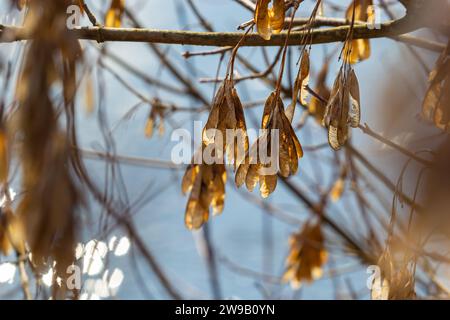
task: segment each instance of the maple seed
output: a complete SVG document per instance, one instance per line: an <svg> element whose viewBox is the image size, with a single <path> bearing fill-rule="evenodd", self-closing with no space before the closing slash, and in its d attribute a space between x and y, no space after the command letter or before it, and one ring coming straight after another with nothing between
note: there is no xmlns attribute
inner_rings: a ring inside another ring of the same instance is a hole
<svg viewBox="0 0 450 320"><path fill-rule="evenodd" d="M320 223L312 225L308 222L299 233L294 234L290 239L290 252L286 262L286 271L283 277L283 281L291 283L292 287L296 288L300 287L301 283L304 281L310 282L321 277L322 275L322 267L327 260L327 252L324 246L324 238L322 234Z"/></svg>
<svg viewBox="0 0 450 320"><path fill-rule="evenodd" d="M161 104L161 102L159 99L155 99L152 101L152 105L145 127L145 137L149 139L153 137L154 128L157 127L158 130L159 136L163 136L165 131L164 122L164 108ZM157 122L159 118L159 123L157 123Z"/></svg>
<svg viewBox="0 0 450 320"><path fill-rule="evenodd" d="M303 106L308 105L306 100L309 95L307 88L309 83L310 73L310 61L309 52L306 50L304 50L302 56L298 73L295 81L294 86L291 105L287 108L286 113L288 120L292 122L295 109L298 98Z"/></svg>
<svg viewBox="0 0 450 320"><path fill-rule="evenodd" d="M400 261L395 260L391 251L391 246L387 246L377 262L377 265L381 272L378 279L373 284L371 291L371 296L372 300L410 300L416 298L415 287L415 280L413 268L413 264L407 258Z"/></svg>
<svg viewBox="0 0 450 320"><path fill-rule="evenodd" d="M258 182L260 185L260 193L263 198L267 198L270 194L274 192L277 184L277 175L279 174L284 177L288 177L295 174L298 169L298 159L303 156L303 151L300 143L293 129L290 121L285 114L282 100L274 91L269 97L265 104L261 126L264 132L252 146L246 156L244 161L238 168L235 178L235 183L239 187L245 183L248 190L252 192ZM257 148L266 150L268 159L261 158L261 151L258 155ZM274 141L270 135L274 132L279 132L279 141ZM275 142L279 142L278 147L277 154L273 154L272 145ZM268 170L274 168L276 170Z"/></svg>
<svg viewBox="0 0 450 320"><path fill-rule="evenodd" d="M184 194L190 192L185 214L185 224L188 229L198 229L209 220L209 208L212 207L214 214L219 214L223 211L225 196L226 172L224 164L209 164L196 164L188 166L182 181L182 190Z"/></svg>
<svg viewBox="0 0 450 320"><path fill-rule="evenodd" d="M207 146L214 144L220 155L227 155L229 164L234 161L235 169L242 160L248 149L249 145L246 124L242 104L232 81L227 79L220 86L214 98L212 108L206 124L203 130L203 143ZM226 141L216 141L216 135L221 131L221 136Z"/></svg>
<svg viewBox="0 0 450 320"><path fill-rule="evenodd" d="M326 109L324 119L324 123L328 129L328 138L330 146L335 150L339 150L347 141L349 137L349 125L354 128L358 127L360 123L360 93L358 80L355 73L350 65L345 64L339 73L335 80Z"/></svg>
<svg viewBox="0 0 450 320"><path fill-rule="evenodd" d="M198 152L202 154L206 148L213 150L212 157L223 160L223 156L226 154L230 163L234 160L234 166L237 167L246 153L249 145L243 108L232 80L226 79L221 85L214 98L211 111L202 134L202 145ZM225 167L223 161L217 161L211 164L203 162L205 160L202 156L202 164L193 164L188 167L182 181L182 190L184 194L190 192L185 214L185 224L188 229L199 229L202 225L208 221L210 206L213 210L214 214L218 214L223 211L225 195L225 186L227 177ZM225 143L223 143L223 137L225 137ZM236 134L229 134L230 131Z"/></svg>
<svg viewBox="0 0 450 320"><path fill-rule="evenodd" d="M349 63L354 64L366 60L370 57L371 53L370 39L355 39L357 40L347 41L344 47L345 60ZM346 16L347 20L352 21L353 19L353 12L355 12L354 20L362 22L373 23L375 18L374 13L371 9L373 6L373 0L356 0L350 4L346 12Z"/></svg>
<svg viewBox="0 0 450 320"><path fill-rule="evenodd" d="M284 0L273 0L273 6L269 9L269 4L272 0L258 0L256 7L255 13L254 20L256 24L258 34L265 40L270 40L272 34L281 32L284 26L285 20L285 5Z"/></svg>

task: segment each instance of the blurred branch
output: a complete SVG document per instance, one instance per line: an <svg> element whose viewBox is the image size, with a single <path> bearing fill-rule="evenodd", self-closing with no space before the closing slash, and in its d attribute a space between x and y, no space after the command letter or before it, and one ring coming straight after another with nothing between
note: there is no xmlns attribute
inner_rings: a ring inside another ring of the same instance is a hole
<svg viewBox="0 0 450 320"><path fill-rule="evenodd" d="M418 156L414 153L412 152L385 138L375 132L366 124L360 125L359 128L362 132L372 137L386 145L398 151L408 157L426 166L432 166L433 163Z"/></svg>
<svg viewBox="0 0 450 320"><path fill-rule="evenodd" d="M143 102L151 104L151 105L155 103L155 99L148 98L139 92L130 84L111 68L107 66L102 62L99 62L99 65L106 70L111 73L114 78L119 82L130 92L137 97ZM159 102L158 107L171 111L196 112L206 108L205 107L201 108L191 107L182 107L171 104L166 104Z"/></svg>
<svg viewBox="0 0 450 320"><path fill-rule="evenodd" d="M402 192L398 191L394 183L386 177L384 173L379 170L363 155L351 145L347 145L346 148L348 148L350 152L354 154L355 158L359 160L364 166L364 167L380 180L390 191L394 193L397 192L400 199L401 199L410 206L414 207L416 211L424 212L423 207L419 204L415 202L408 196Z"/></svg>
<svg viewBox="0 0 450 320"><path fill-rule="evenodd" d="M308 197L291 181L281 176L280 177L282 182L310 211L318 216L329 227L340 237L341 237L353 252L365 263L371 264L375 264L376 262L375 252L369 252L363 248L363 246L356 240L352 236L352 235L345 230L331 219L321 204L316 204Z"/></svg>
<svg viewBox="0 0 450 320"><path fill-rule="evenodd" d="M408 45L411 45L432 51L438 52L442 52L446 47L444 44L434 41L425 39L410 35L400 35L402 36L397 36L389 37L394 40L399 41Z"/></svg>
<svg viewBox="0 0 450 320"><path fill-rule="evenodd" d="M134 66L129 62L119 56L114 54L110 51L105 50L101 52L107 57L123 68L127 71L139 78L147 84L153 86L160 88L169 92L174 93L180 95L186 95L187 91L174 86L168 83L152 77L147 73Z"/></svg>

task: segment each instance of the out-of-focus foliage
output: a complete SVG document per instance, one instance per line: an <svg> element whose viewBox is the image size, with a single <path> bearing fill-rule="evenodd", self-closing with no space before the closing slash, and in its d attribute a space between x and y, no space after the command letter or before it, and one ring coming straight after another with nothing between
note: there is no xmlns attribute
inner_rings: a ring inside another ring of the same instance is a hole
<svg viewBox="0 0 450 320"><path fill-rule="evenodd" d="M290 241L290 252L286 262L287 270L283 277L285 281L290 281L293 286L298 288L304 280L310 282L322 276L322 267L325 263L327 259L327 252L324 246L324 238L322 234L320 223L314 224L307 222L301 231L291 236Z"/></svg>
<svg viewBox="0 0 450 320"><path fill-rule="evenodd" d="M449 110L450 101L450 41L446 48L442 53L438 60L434 69L430 74L429 79L429 87L423 103L423 114L426 118L435 123L438 128L448 131L450 130L450 108Z"/></svg>

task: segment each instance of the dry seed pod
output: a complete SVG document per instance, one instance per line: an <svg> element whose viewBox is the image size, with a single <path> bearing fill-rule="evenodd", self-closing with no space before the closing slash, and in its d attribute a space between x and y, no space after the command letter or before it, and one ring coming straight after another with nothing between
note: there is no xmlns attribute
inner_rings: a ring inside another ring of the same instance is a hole
<svg viewBox="0 0 450 320"><path fill-rule="evenodd" d="M25 254L25 236L23 227L20 219L16 216L14 214L10 208L5 207L0 209L0 253L3 253L5 256L10 254L11 250L13 249L20 254Z"/></svg>
<svg viewBox="0 0 450 320"><path fill-rule="evenodd" d="M186 171L182 183L182 190L184 194L190 192L185 215L185 223L188 229L198 229L208 221L210 206L215 214L220 214L223 210L225 195L226 172L223 160L226 153L230 162L234 159L235 169L243 159L248 150L248 138L243 108L232 81L227 79L220 86L214 98L211 111L202 133L202 146L199 151L202 155L202 164L191 164ZM210 155L215 160L204 159L205 151L213 150ZM199 158L195 155L194 159Z"/></svg>
<svg viewBox="0 0 450 320"><path fill-rule="evenodd" d="M223 211L225 195L226 173L224 164L203 164L193 164L188 167L182 181L182 190L184 194L190 193L186 208L185 217L185 224L188 229L197 229L201 228L203 224L207 222L209 218L210 206L215 214L219 214Z"/></svg>
<svg viewBox="0 0 450 320"><path fill-rule="evenodd" d="M328 72L329 66L327 61L322 67L317 77L317 80L314 92L318 94L319 96L327 101L330 97L330 91L326 83ZM308 106L308 110L315 118L318 123L321 124L323 123L326 107L327 103L319 99L313 95Z"/></svg>
<svg viewBox="0 0 450 320"><path fill-rule="evenodd" d="M439 128L448 132L450 132L450 41L446 48L437 61L434 70L430 73L429 80L429 87L425 95L422 108L423 117L428 120L433 122Z"/></svg>
<svg viewBox="0 0 450 320"><path fill-rule="evenodd" d="M341 170L340 174L338 178L335 182L330 191L330 197L333 202L336 202L340 200L344 192L345 188L346 181L347 175L347 169L344 165Z"/></svg>
<svg viewBox="0 0 450 320"><path fill-rule="evenodd" d="M290 122L292 122L295 110L297 99L299 99L301 104L305 106L308 104L306 100L309 95L307 88L309 84L310 72L310 59L308 50L304 50L301 59L300 66L294 85L293 91L292 102L286 110L286 114Z"/></svg>
<svg viewBox="0 0 450 320"><path fill-rule="evenodd" d="M47 269L49 264L55 264L55 274L64 280L69 276L65 270L75 261L75 252L78 214L78 209L82 202L80 193L77 187L71 167L70 157L74 154L73 142L68 140L69 134L61 130L53 99L55 87L61 86L65 111L73 108L76 89L76 64L80 59L80 46L78 41L67 32L66 23L66 9L74 2L67 0L54 1L34 0L29 2L29 14L25 24L33 40L27 43L16 92L17 108L17 117L10 120L14 135L20 133L22 138L20 146L21 186L25 192L17 208L17 216L23 226L27 244L33 257L31 261L37 272Z"/></svg>
<svg viewBox="0 0 450 320"><path fill-rule="evenodd" d="M214 144L217 151L222 157L227 154L229 163L234 160L235 169L242 161L248 149L249 145L246 124L244 114L243 107L232 81L227 79L222 84L219 88L213 101L212 108L202 134L203 143L207 146ZM216 140L217 134L221 134L222 139Z"/></svg>
<svg viewBox="0 0 450 320"><path fill-rule="evenodd" d="M394 267L392 258L391 254L389 250L385 250L380 257L377 262L377 266L380 270L380 273L378 277L373 280L371 291L371 300L387 300L389 293L389 279L391 279L394 272Z"/></svg>
<svg viewBox="0 0 450 320"><path fill-rule="evenodd" d="M334 184L330 192L331 201L336 202L341 198L343 193L344 193L345 183L345 178L344 180L341 176Z"/></svg>
<svg viewBox="0 0 450 320"><path fill-rule="evenodd" d="M152 104L151 110L148 117L145 127L145 134L146 138L150 138L149 139L153 137L154 128L156 127L158 130L159 137L164 135L165 128L164 125L164 116L163 109L160 104L160 101L157 99L155 99Z"/></svg>
<svg viewBox="0 0 450 320"><path fill-rule="evenodd" d="M360 95L359 82L355 73L352 68L350 71L348 82L349 89L350 107L349 114L351 127L356 128L359 126L361 117L360 104Z"/></svg>
<svg viewBox="0 0 450 320"><path fill-rule="evenodd" d="M415 281L414 274L406 264L398 271L400 272L395 272L389 284L388 299L391 300L410 300L416 298L415 287Z"/></svg>
<svg viewBox="0 0 450 320"><path fill-rule="evenodd" d="M112 0L111 3L110 7L107 12L105 18L105 26L107 27L116 28L120 28L122 24L122 17L125 10L125 0Z"/></svg>
<svg viewBox="0 0 450 320"><path fill-rule="evenodd" d="M303 156L303 151L300 143L284 111L283 103L281 98L277 96L276 92L273 92L266 101L261 125L262 129L266 129L263 135L258 138L247 154L244 161L238 168L235 178L235 183L239 187L245 183L248 190L252 192L258 182L260 185L260 193L263 198L268 197L276 188L278 173L284 177L288 177L295 174L298 169L298 159ZM267 154L267 159L261 159L261 150L265 150ZM278 132L279 141L273 141L275 131ZM273 148L272 143L278 143L278 145ZM276 153L272 157L272 152ZM275 170L268 170L270 168Z"/></svg>
<svg viewBox="0 0 450 320"><path fill-rule="evenodd" d="M290 241L290 252L286 262L286 271L283 277L284 282L290 282L294 288L298 288L304 280L305 281L310 282L321 277L322 273L322 266L326 263L327 257L327 252L324 246L324 238L322 234L320 223L312 226L308 221L301 231L291 236Z"/></svg>
<svg viewBox="0 0 450 320"><path fill-rule="evenodd" d="M272 33L279 33L283 28L285 20L285 7L284 0L273 0L273 7L269 8L269 4L272 0L258 0L256 7L255 13L254 20L256 24L258 33L262 38L266 40L270 40Z"/></svg>
<svg viewBox="0 0 450 320"><path fill-rule="evenodd" d="M345 112L343 111L344 107L343 102L344 102L343 95L343 85L341 73L339 73L337 78L336 78L333 86L328 104L327 104L324 121L328 129L328 138L330 146L337 151L345 143L344 138L346 133L343 130L347 128L347 122L344 116Z"/></svg>
<svg viewBox="0 0 450 320"><path fill-rule="evenodd" d="M88 115L92 114L94 110L95 106L95 105L94 82L92 77L92 73L88 72L84 78L84 100L85 110Z"/></svg>
<svg viewBox="0 0 450 320"><path fill-rule="evenodd" d="M271 21L272 32L275 33L279 33L282 31L285 21L285 1L283 0L273 0L273 4L272 8L269 9L269 14Z"/></svg>
<svg viewBox="0 0 450 320"><path fill-rule="evenodd" d="M360 96L358 80L353 70L349 65L345 65L343 71L342 68L335 80L325 112L324 123L328 129L328 138L330 146L335 150L339 150L346 142L349 136L349 125L355 128L359 126L360 120Z"/></svg>
<svg viewBox="0 0 450 320"><path fill-rule="evenodd" d="M348 63L353 64L368 59L371 53L370 39L357 39L350 41L346 42L344 49L345 59ZM370 23L374 23L373 0L357 0L354 2L352 2L346 12L346 16L347 20L352 21L353 16L353 12L355 12L355 21L360 21ZM354 9L354 4L357 6Z"/></svg>
<svg viewBox="0 0 450 320"><path fill-rule="evenodd" d="M310 63L309 52L305 51L302 57L300 65L299 73L297 79L297 84L299 92L299 99L303 106L307 104L306 100L309 94L309 93L306 88L307 87L309 83L310 71Z"/></svg>
<svg viewBox="0 0 450 320"><path fill-rule="evenodd" d="M270 142L268 138L268 135L264 134L253 144L250 152L245 159L245 160L239 167L236 173L235 180L237 186L240 187L245 183L248 190L252 192L258 183L260 184L260 193L263 198L267 198L270 194L274 192L277 184L277 176L276 172L266 173L261 173L261 170L268 169L270 165L259 163L256 155L259 146L264 146L268 148L269 156L270 158Z"/></svg>

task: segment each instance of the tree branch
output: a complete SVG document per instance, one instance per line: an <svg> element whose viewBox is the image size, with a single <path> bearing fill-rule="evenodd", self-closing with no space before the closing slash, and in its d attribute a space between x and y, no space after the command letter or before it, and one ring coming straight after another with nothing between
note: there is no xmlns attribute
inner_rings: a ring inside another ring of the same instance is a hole
<svg viewBox="0 0 450 320"><path fill-rule="evenodd" d="M164 30L129 28L82 27L68 31L78 39L91 40L134 42L140 42L170 44L194 45L201 46L235 46L244 35L239 32L202 32L171 30ZM354 26L353 39L365 39L397 36L414 31L423 27L422 26L419 19L411 19L409 15L401 19L384 23L379 29L370 29L368 24ZM345 41L350 27L349 25L331 28L292 32L288 41L288 45L300 45L307 31L311 39L311 44L321 44ZM248 35L242 43L242 46L280 46L285 44L287 33L283 33L275 35L268 41L264 40L257 34L253 33ZM0 42L11 42L31 39L31 36L24 27L17 27L0 25Z"/></svg>

